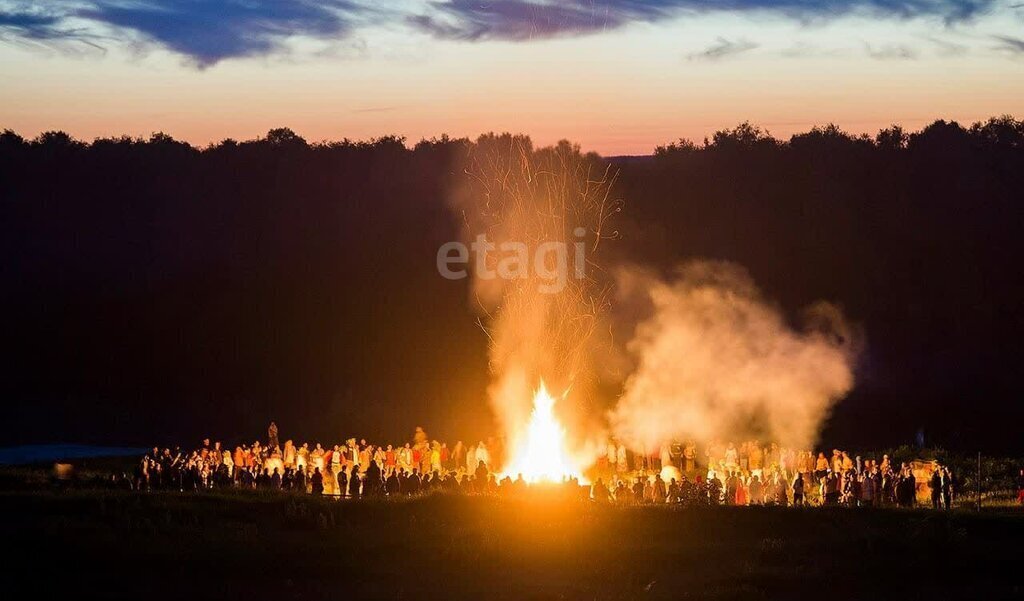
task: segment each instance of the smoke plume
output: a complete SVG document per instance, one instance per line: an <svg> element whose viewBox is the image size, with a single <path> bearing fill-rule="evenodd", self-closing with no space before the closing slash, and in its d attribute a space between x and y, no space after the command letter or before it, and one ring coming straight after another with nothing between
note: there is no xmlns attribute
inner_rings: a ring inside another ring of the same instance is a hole
<svg viewBox="0 0 1024 601"><path fill-rule="evenodd" d="M621 399L608 416L613 432L631 446L651 448L671 439L742 441L752 436L797 448L811 448L833 403L847 393L853 385L852 367L855 353L850 330L836 307L821 302L806 311L807 330L798 332L789 326L779 310L768 304L745 270L730 263L695 261L681 266L669 280L638 268L618 271L619 302L643 302L648 316L640 322L626 348L635 361L635 369L627 379Z"/></svg>
<svg viewBox="0 0 1024 601"><path fill-rule="evenodd" d="M466 184L451 200L464 224L463 239L470 243L483 235L492 247L485 262L470 261L472 304L481 312L480 324L489 337L492 380L488 393L497 421L512 445L520 437L530 415L534 394L543 380L556 397L562 397L555 410L570 428L570 437L594 431L581 422L601 415L585 405L591 400L587 392L592 379L593 354L601 336L600 325L609 303L608 285L599 285L591 273L602 241L614 236L607 228L606 222L618 209L618 203L609 195L615 174L594 156L582 154L578 147L565 142L549 148L533 149L528 137L485 135L470 147L464 170ZM526 249L523 256L515 248Z"/></svg>
<svg viewBox="0 0 1024 601"><path fill-rule="evenodd" d="M610 278L599 268L602 241L616 236L607 223L620 207L611 194L614 176L600 160L565 142L551 148L533 149L527 137L489 135L465 147L464 184L452 195L452 204L463 223L464 243L486 241L486 256L468 257L472 303L481 313L479 324L489 338L492 382L487 393L499 425L512 447L522 437L531 412L534 393L543 380L558 400L555 411L568 429L579 467L586 468L596 445L609 429L633 449L651 448L672 439L743 440L749 436L807 449L814 442L833 403L852 388L855 351L850 329L837 308L822 302L805 311L805 328L798 331L766 300L743 268L729 263L694 261L681 266L668 280L639 267L621 268ZM610 412L596 402L598 382L620 368L622 349L614 344L608 328L613 289L616 313L633 314L628 320L635 325L624 351L627 356L623 393Z"/></svg>

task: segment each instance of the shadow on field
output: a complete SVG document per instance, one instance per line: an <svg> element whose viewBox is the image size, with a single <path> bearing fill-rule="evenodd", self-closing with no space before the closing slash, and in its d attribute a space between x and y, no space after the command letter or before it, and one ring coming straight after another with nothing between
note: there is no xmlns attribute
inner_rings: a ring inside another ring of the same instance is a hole
<svg viewBox="0 0 1024 601"><path fill-rule="evenodd" d="M3 493L1 535L14 556L6 561L9 585L43 599L71 594L72 598L277 599L753 599L989 599L1022 596L1019 549L1024 537L1024 516L886 510L735 508L676 509L668 507L618 508L562 500L437 496L397 502L340 502L303 496L244 494L140 494L123 492Z"/></svg>

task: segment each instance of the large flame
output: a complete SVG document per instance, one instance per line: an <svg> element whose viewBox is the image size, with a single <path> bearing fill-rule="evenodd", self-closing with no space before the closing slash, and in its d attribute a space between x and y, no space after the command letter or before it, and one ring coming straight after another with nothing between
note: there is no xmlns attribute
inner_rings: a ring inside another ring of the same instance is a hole
<svg viewBox="0 0 1024 601"><path fill-rule="evenodd" d="M560 482L569 477L580 477L579 471L575 468L566 450L565 431L553 412L556 399L549 394L542 380L533 400L533 408L528 426L516 445L509 465L505 472L508 476L517 477L521 474L526 482Z"/></svg>

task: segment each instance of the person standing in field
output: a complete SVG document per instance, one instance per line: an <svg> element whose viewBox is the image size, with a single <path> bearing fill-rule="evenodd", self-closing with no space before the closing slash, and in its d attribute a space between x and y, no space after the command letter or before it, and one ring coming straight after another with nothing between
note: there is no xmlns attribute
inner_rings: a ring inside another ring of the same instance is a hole
<svg viewBox="0 0 1024 601"><path fill-rule="evenodd" d="M466 457L466 474L473 474L477 466L476 455L476 445L470 445L467 450Z"/></svg>
<svg viewBox="0 0 1024 601"><path fill-rule="evenodd" d="M407 443L399 450L398 459L398 466L401 471L406 474L411 473L414 464L413 451L409 443Z"/></svg>
<svg viewBox="0 0 1024 601"><path fill-rule="evenodd" d="M854 463L846 451L841 453L842 463L842 471L846 472L854 469Z"/></svg>
<svg viewBox="0 0 1024 601"><path fill-rule="evenodd" d="M819 452L815 463L814 472L815 481L819 481L827 475L829 468L829 463L823 452Z"/></svg>
<svg viewBox="0 0 1024 601"><path fill-rule="evenodd" d="M876 489L876 484L872 473L868 472L861 476L860 501L860 506L871 507L875 505Z"/></svg>
<svg viewBox="0 0 1024 601"><path fill-rule="evenodd" d="M359 470L360 474L365 474L369 468L373 457L373 450L372 446L366 443L365 439L361 439L360 442L359 465Z"/></svg>
<svg viewBox="0 0 1024 601"><path fill-rule="evenodd" d="M319 467L315 467L311 481L312 487L311 492L315 495L320 495L324 492L323 480L323 476Z"/></svg>
<svg viewBox="0 0 1024 601"><path fill-rule="evenodd" d="M652 499L654 503L665 503L667 496L667 487L659 472L655 477L652 487Z"/></svg>
<svg viewBox="0 0 1024 601"><path fill-rule="evenodd" d="M293 468L295 467L296 457L296 450L292 440L286 440L283 449L283 464L286 469Z"/></svg>
<svg viewBox="0 0 1024 601"><path fill-rule="evenodd" d="M397 464L397 456L392 446L393 445L387 445L384 455L385 473L385 477L390 477L395 472Z"/></svg>
<svg viewBox="0 0 1024 601"><path fill-rule="evenodd" d="M235 448L232 460L235 469L234 474L236 480L239 480L239 470L242 470L246 468L245 461L245 455L241 446L239 445Z"/></svg>
<svg viewBox="0 0 1024 601"><path fill-rule="evenodd" d="M644 497L644 482L642 476L637 476L637 479L632 488L633 494L633 500L635 504L639 504L643 503Z"/></svg>
<svg viewBox="0 0 1024 601"><path fill-rule="evenodd" d="M954 492L954 479L952 473L949 468L944 466L942 469L943 475L941 490L941 494L943 505L946 510L951 510L952 498Z"/></svg>
<svg viewBox="0 0 1024 601"><path fill-rule="evenodd" d="M476 448L476 460L477 464L482 463L489 468L491 464L491 459L490 454L487 447L483 441L480 441Z"/></svg>
<svg viewBox="0 0 1024 601"><path fill-rule="evenodd" d="M430 473L439 472L442 468L442 464L441 447L439 441L433 441L430 451L429 460Z"/></svg>
<svg viewBox="0 0 1024 601"><path fill-rule="evenodd" d="M683 454L683 472L686 476L691 478L696 475L697 467L696 459L697 453L696 443L689 441L684 445Z"/></svg>
<svg viewBox="0 0 1024 601"><path fill-rule="evenodd" d="M268 444L269 448L279 447L278 428L275 422L271 421L268 430Z"/></svg>
<svg viewBox="0 0 1024 601"><path fill-rule="evenodd" d="M942 495L941 495L943 483L942 473L942 469L936 464L929 482L931 490L932 509L942 509Z"/></svg>
<svg viewBox="0 0 1024 601"><path fill-rule="evenodd" d="M446 443L442 442L440 448L440 463L444 470L448 470L451 465L451 453Z"/></svg>
<svg viewBox="0 0 1024 601"><path fill-rule="evenodd" d="M822 497L826 506L831 506L838 505L840 493L840 483L837 474L830 470L821 481Z"/></svg>
<svg viewBox="0 0 1024 601"><path fill-rule="evenodd" d="M303 443L296 453L296 469L304 474L308 474L309 452L308 443Z"/></svg>
<svg viewBox="0 0 1024 601"><path fill-rule="evenodd" d="M749 501L749 492L748 485L741 472L737 472L736 496L735 503L739 506L746 506Z"/></svg>
<svg viewBox="0 0 1024 601"><path fill-rule="evenodd" d="M737 490L739 483L739 479L734 471L729 470L725 482L725 505L734 505L736 502Z"/></svg>
<svg viewBox="0 0 1024 601"><path fill-rule="evenodd" d="M756 475L763 484L764 481L763 463L764 459L763 451L758 441L748 441L748 462L751 475Z"/></svg>
<svg viewBox="0 0 1024 601"><path fill-rule="evenodd" d="M775 504L782 507L788 506L788 498L787 483L785 479L783 479L779 472L776 472L773 477L773 495Z"/></svg>
<svg viewBox="0 0 1024 601"><path fill-rule="evenodd" d="M339 494L339 474L343 471L343 454L338 445L334 445L331 455L330 466L330 474L331 494L335 495ZM340 493L343 497L343 492Z"/></svg>
<svg viewBox="0 0 1024 601"><path fill-rule="evenodd" d="M312 466L319 469L322 473L325 468L324 457L325 452L321 444L317 443L310 455L310 461Z"/></svg>
<svg viewBox="0 0 1024 601"><path fill-rule="evenodd" d="M842 457L840 452L838 449L834 449L832 453L831 469L833 473L837 474L842 472L843 466Z"/></svg>
<svg viewBox="0 0 1024 601"><path fill-rule="evenodd" d="M451 461L453 470L457 470L463 466L465 462L466 449L462 441L460 440L456 442L456 443L451 452Z"/></svg>
<svg viewBox="0 0 1024 601"><path fill-rule="evenodd" d="M749 487L749 501L751 505L759 505L763 504L763 498L764 488L760 476L755 474L751 476Z"/></svg>
<svg viewBox="0 0 1024 601"><path fill-rule="evenodd" d="M793 505L796 507L802 507L804 504L804 484L803 472L798 472L792 483L793 493Z"/></svg>

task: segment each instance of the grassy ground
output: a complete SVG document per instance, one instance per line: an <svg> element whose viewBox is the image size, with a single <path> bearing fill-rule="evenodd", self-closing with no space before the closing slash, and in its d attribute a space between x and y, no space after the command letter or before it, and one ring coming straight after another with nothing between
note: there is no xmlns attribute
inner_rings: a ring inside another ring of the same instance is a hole
<svg viewBox="0 0 1024 601"><path fill-rule="evenodd" d="M1024 597L1019 552L1024 539L1024 516L1012 511L983 513L880 510L737 508L674 509L666 507L616 508L550 498L524 499L437 496L402 502L340 502L303 496L232 493L192 495L169 493L149 494L109 491L21 491L0 492L0 536L14 555L3 564L9 586L28 586L34 597L221 599L686 599L987 599Z"/></svg>

